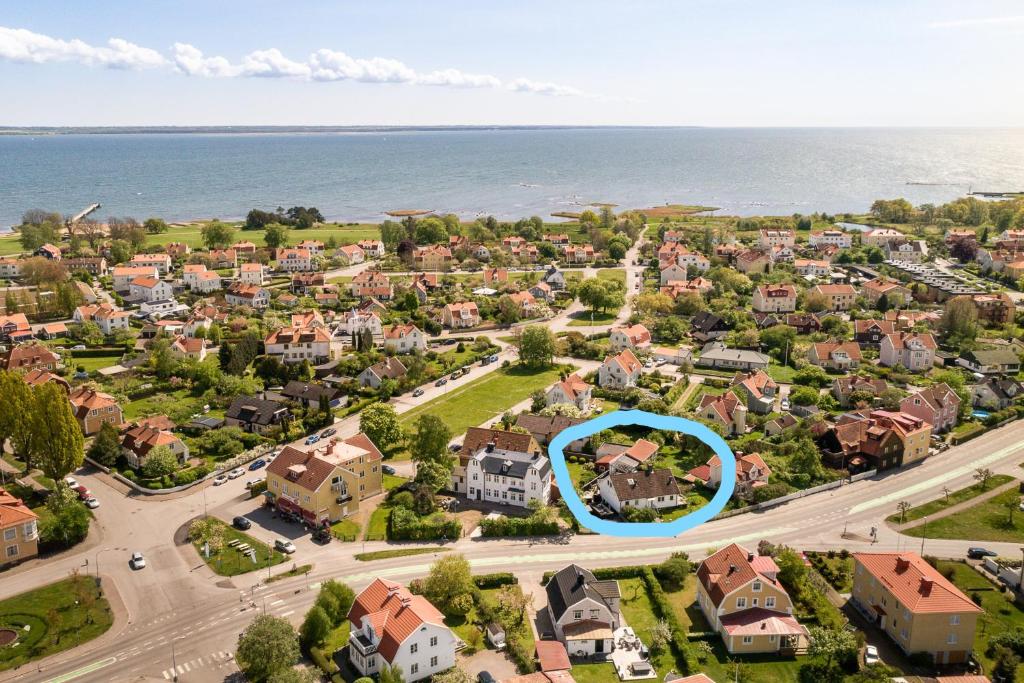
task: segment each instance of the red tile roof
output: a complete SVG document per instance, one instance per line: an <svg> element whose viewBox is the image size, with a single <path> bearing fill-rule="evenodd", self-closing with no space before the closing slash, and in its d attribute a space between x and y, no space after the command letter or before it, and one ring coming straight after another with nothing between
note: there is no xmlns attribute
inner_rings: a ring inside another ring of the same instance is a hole
<svg viewBox="0 0 1024 683"><path fill-rule="evenodd" d="M401 584L378 577L357 596L348 614L348 618L355 628L362 628L363 617L368 617L380 639L378 651L388 663L393 661L402 643L425 623L443 626L443 616L424 596L414 595Z"/></svg>
<svg viewBox="0 0 1024 683"><path fill-rule="evenodd" d="M981 608L916 553L906 552L902 553L854 553L854 558L907 609L914 613L939 613L982 612Z"/></svg>

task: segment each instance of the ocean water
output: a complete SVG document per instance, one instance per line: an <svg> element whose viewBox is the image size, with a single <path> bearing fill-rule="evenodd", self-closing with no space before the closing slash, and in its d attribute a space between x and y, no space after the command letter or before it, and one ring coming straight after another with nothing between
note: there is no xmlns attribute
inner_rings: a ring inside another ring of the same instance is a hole
<svg viewBox="0 0 1024 683"><path fill-rule="evenodd" d="M148 134L0 136L0 227L16 224L25 209L37 207L71 214L96 201L104 207L96 214L174 219L242 217L252 207L315 205L330 219L378 221L386 210L404 208L453 212L467 218L489 214L509 218L577 210L591 202L609 202L635 208L670 203L713 205L737 215L864 211L875 198L905 197L915 203L943 202L970 191L1024 191L1024 129L842 129L586 128L252 134Z"/></svg>

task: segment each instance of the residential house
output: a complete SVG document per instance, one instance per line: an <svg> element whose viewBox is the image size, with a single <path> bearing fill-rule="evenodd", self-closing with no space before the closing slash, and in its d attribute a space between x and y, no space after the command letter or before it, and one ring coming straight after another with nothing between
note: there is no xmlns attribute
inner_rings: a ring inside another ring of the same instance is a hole
<svg viewBox="0 0 1024 683"><path fill-rule="evenodd" d="M974 307L978 320L988 325L1003 325L1013 321L1016 309L1014 301L1006 291L1002 292L970 295L969 298ZM1024 277L1024 269L1016 278Z"/></svg>
<svg viewBox="0 0 1024 683"><path fill-rule="evenodd" d="M210 261L212 266L217 269L234 268L238 267L238 255L235 249L231 248L225 249L212 249L208 252L207 256Z"/></svg>
<svg viewBox="0 0 1024 683"><path fill-rule="evenodd" d="M305 239L297 244L295 248L306 250L310 252L311 256L319 256L323 254L325 248L325 244L322 241L309 239Z"/></svg>
<svg viewBox="0 0 1024 683"><path fill-rule="evenodd" d="M641 324L637 324L629 326L617 327L611 330L609 338L609 347L611 351L616 352L626 349L639 350L649 348L651 343L651 335L647 328Z"/></svg>
<svg viewBox="0 0 1024 683"><path fill-rule="evenodd" d="M158 277L158 270L154 267L130 266L116 266L111 270L113 289L118 292L126 292L130 291L130 283L139 277L157 279Z"/></svg>
<svg viewBox="0 0 1024 683"><path fill-rule="evenodd" d="M148 302L171 299L173 295L173 287L169 282L148 276L134 278L129 284L129 297L136 301Z"/></svg>
<svg viewBox="0 0 1024 683"><path fill-rule="evenodd" d="M225 426L238 426L246 432L264 434L278 426L290 417L290 413L287 407L277 401L251 396L240 396L235 398L225 413Z"/></svg>
<svg viewBox="0 0 1024 683"><path fill-rule="evenodd" d="M762 273L767 273L771 272L773 262L769 253L759 250L745 250L736 255L735 269L745 274Z"/></svg>
<svg viewBox="0 0 1024 683"><path fill-rule="evenodd" d="M688 272L702 272L707 271L710 267L710 262L708 258L699 252L694 252L684 248L676 251L676 263L686 267Z"/></svg>
<svg viewBox="0 0 1024 683"><path fill-rule="evenodd" d="M763 370L758 370L753 372L743 373L737 373L733 378L731 387L742 391L747 400L747 409L751 412L758 414L768 414L773 412L778 391L778 384Z"/></svg>
<svg viewBox="0 0 1024 683"><path fill-rule="evenodd" d="M323 326L300 327L293 326L281 328L269 334L264 341L266 355L276 357L284 363L299 363L305 360L312 365L318 365L328 362L333 356L331 348L331 335Z"/></svg>
<svg viewBox="0 0 1024 683"><path fill-rule="evenodd" d="M676 283L684 283L687 279L687 267L674 262L671 262L660 268L660 282L661 286L667 286Z"/></svg>
<svg viewBox="0 0 1024 683"><path fill-rule="evenodd" d="M720 395L703 394L696 412L697 416L721 426L726 436L742 435L746 430L746 422L747 408L732 391L728 391Z"/></svg>
<svg viewBox="0 0 1024 683"><path fill-rule="evenodd" d="M883 248L886 260L897 261L908 263L920 264L928 260L928 250L926 242L922 240L913 240L897 239L886 242Z"/></svg>
<svg viewBox="0 0 1024 683"><path fill-rule="evenodd" d="M703 560L697 570L697 602L708 624L721 635L726 649L732 654L777 653L791 656L809 646L809 632L793 616L793 602L778 578L779 568L770 556L759 556L734 543Z"/></svg>
<svg viewBox="0 0 1024 683"><path fill-rule="evenodd" d="M844 284L825 284L813 286L807 292L824 296L828 303L828 310L833 311L845 311L850 309L854 305L857 295L856 289L852 285Z"/></svg>
<svg viewBox="0 0 1024 683"><path fill-rule="evenodd" d="M35 342L14 345L0 361L0 367L8 371L27 372L33 370L42 369L53 371L61 367L61 358L47 347Z"/></svg>
<svg viewBox="0 0 1024 683"><path fill-rule="evenodd" d="M131 467L138 469L144 466L152 449L159 447L166 447L177 459L180 466L188 460L190 452L186 443L171 431L174 423L166 424L144 420L142 422L130 425L121 438L122 452Z"/></svg>
<svg viewBox="0 0 1024 683"><path fill-rule="evenodd" d="M886 308L899 308L910 304L912 300L912 291L898 282L887 278L876 278L861 284L861 292L867 301L873 306L877 306L884 295L887 304Z"/></svg>
<svg viewBox="0 0 1024 683"><path fill-rule="evenodd" d="M280 393L283 397L301 404L304 408L319 407L325 400L330 407L336 404L344 397L344 392L337 388L326 386L312 382L305 382L291 379Z"/></svg>
<svg viewBox="0 0 1024 683"><path fill-rule="evenodd" d="M425 679L455 667L455 650L460 641L444 623L444 616L424 596L412 594L407 588L393 581L377 578L356 597L348 614L349 625L348 654L350 665L363 677L378 677L382 668L391 667L399 670L404 681L412 682Z"/></svg>
<svg viewBox="0 0 1024 683"><path fill-rule="evenodd" d="M889 389L888 385L885 380L858 376L837 377L833 382L831 392L841 407L846 408L851 406L851 397L854 393L869 394L876 399Z"/></svg>
<svg viewBox="0 0 1024 683"><path fill-rule="evenodd" d="M316 265L314 254L309 249L297 248L286 248L284 249L278 249L276 256L278 270L289 272L307 272L321 270Z"/></svg>
<svg viewBox="0 0 1024 683"><path fill-rule="evenodd" d="M65 259L62 262L69 273L84 271L95 277L105 277L108 271L108 265L105 257L82 257Z"/></svg>
<svg viewBox="0 0 1024 683"><path fill-rule="evenodd" d="M551 287L545 282L541 281L530 287L527 291L539 301L550 302L554 300L554 293Z"/></svg>
<svg viewBox="0 0 1024 683"><path fill-rule="evenodd" d="M86 304L92 304L97 303L98 297L93 287L79 280L72 280L72 283L77 291L82 301Z"/></svg>
<svg viewBox="0 0 1024 683"><path fill-rule="evenodd" d="M806 277L819 278L823 278L827 277L831 271L830 263L828 260L806 259L794 259L794 268L797 273Z"/></svg>
<svg viewBox="0 0 1024 683"><path fill-rule="evenodd" d="M466 495L468 499L496 504L527 507L533 499L545 505L551 500L553 474L549 460L542 452L531 435L527 434L528 440L519 440L537 449L527 452L522 451L523 443L511 443L507 440L492 439L484 446L468 453L465 461Z"/></svg>
<svg viewBox="0 0 1024 683"><path fill-rule="evenodd" d="M627 389L635 386L642 373L642 365L633 352L629 349L625 349L614 356L607 356L599 369L598 376L598 383L602 388L619 389Z"/></svg>
<svg viewBox="0 0 1024 683"><path fill-rule="evenodd" d="M245 263L240 266L240 281L246 284L260 286L267 284L267 279L266 274L267 268L262 263Z"/></svg>
<svg viewBox="0 0 1024 683"><path fill-rule="evenodd" d="M578 374L574 373L564 379L557 382L548 390L545 396L546 406L561 404L572 404L578 409L584 412L589 410L592 399L592 387L580 378Z"/></svg>
<svg viewBox="0 0 1024 683"><path fill-rule="evenodd" d="M526 318L531 317L536 315L538 311L538 306L536 300L529 291L520 291L508 295L510 300L517 306L520 317Z"/></svg>
<svg viewBox="0 0 1024 683"><path fill-rule="evenodd" d="M483 271L483 281L485 286L497 288L508 283L509 279L508 269L504 268L485 268Z"/></svg>
<svg viewBox="0 0 1024 683"><path fill-rule="evenodd" d="M453 329L460 329L476 327L480 324L481 320L478 308L475 302L471 301L465 301L446 304L442 310L441 317L441 321L444 326Z"/></svg>
<svg viewBox="0 0 1024 683"><path fill-rule="evenodd" d="M318 290L316 289L326 285L326 275L321 272L296 272L291 275L290 289L292 293L303 296L312 296Z"/></svg>
<svg viewBox="0 0 1024 683"><path fill-rule="evenodd" d="M797 302L797 290L791 283L782 285L763 285L756 288L753 295L753 310L760 312L795 312Z"/></svg>
<svg viewBox="0 0 1024 683"><path fill-rule="evenodd" d="M117 329L128 330L131 316L129 312L121 310L112 304L105 303L80 306L74 311L72 319L79 323L90 321L95 322L104 335L110 335Z"/></svg>
<svg viewBox="0 0 1024 683"><path fill-rule="evenodd" d="M736 453L736 484L733 491L733 497L744 500L751 500L756 489L768 485L771 471L762 458L758 453ZM701 483L710 488L716 490L720 487L722 479L722 461L718 455L713 455L706 464L690 471L688 478Z"/></svg>
<svg viewBox="0 0 1024 683"><path fill-rule="evenodd" d="M18 259L8 258L0 258L0 279L15 279L21 277L22 269L22 261Z"/></svg>
<svg viewBox="0 0 1024 683"><path fill-rule="evenodd" d="M426 352L427 342L425 335L413 324L397 324L383 328L383 342L384 348L402 354L408 354L417 350Z"/></svg>
<svg viewBox="0 0 1024 683"><path fill-rule="evenodd" d="M53 340L66 335L68 331L66 325L62 322L44 324L39 327L35 335L40 339L45 340Z"/></svg>
<svg viewBox="0 0 1024 683"><path fill-rule="evenodd" d="M768 437L780 436L797 425L799 421L792 415L787 413L778 418L772 419L765 424L765 435Z"/></svg>
<svg viewBox="0 0 1024 683"><path fill-rule="evenodd" d="M558 269L555 263L551 263L545 273L542 279L553 291L560 291L566 289L566 280L563 272Z"/></svg>
<svg viewBox="0 0 1024 683"><path fill-rule="evenodd" d="M452 252L448 247L437 245L429 245L415 249L413 254L414 266L417 270L428 271L445 271L450 270L453 262Z"/></svg>
<svg viewBox="0 0 1024 683"><path fill-rule="evenodd" d="M35 557L38 553L38 515L29 508L21 499L14 496L4 488L0 486L0 545L2 549L0 556L0 567L8 566Z"/></svg>
<svg viewBox="0 0 1024 683"><path fill-rule="evenodd" d="M594 261L595 257L595 251L592 245L587 244L583 245L568 245L563 248L563 256L567 263L586 263Z"/></svg>
<svg viewBox="0 0 1024 683"><path fill-rule="evenodd" d="M854 329L855 341L864 346L875 348L879 347L883 338L895 332L895 324L893 321L883 320L867 319L854 321Z"/></svg>
<svg viewBox="0 0 1024 683"><path fill-rule="evenodd" d="M624 514L631 509L653 509L658 510L674 508L686 503L686 499L670 469L641 469L631 472L611 472L606 476L599 479L598 490L604 503L618 514Z"/></svg>
<svg viewBox="0 0 1024 683"><path fill-rule="evenodd" d="M963 352L957 360L957 364L973 372L989 375L995 374L1014 375L1020 371L1020 358L1011 346L998 348L980 349Z"/></svg>
<svg viewBox="0 0 1024 683"><path fill-rule="evenodd" d="M251 258L256 254L257 248L256 244L250 241L240 241L233 244L232 247L235 251L237 255L246 257L247 258Z"/></svg>
<svg viewBox="0 0 1024 683"><path fill-rule="evenodd" d="M592 572L572 563L555 573L545 586L548 616L556 638L564 644L570 657L590 657L610 654L614 648L613 634L621 625L620 602L621 598L617 580L597 580Z"/></svg>
<svg viewBox="0 0 1024 683"><path fill-rule="evenodd" d="M942 433L956 426L960 410L961 400L955 391L945 383L939 383L903 398L900 403L900 410L904 413L917 417L931 424L934 433Z"/></svg>
<svg viewBox="0 0 1024 683"><path fill-rule="evenodd" d="M988 410L1000 410L1008 407L1016 402L1024 392L1024 385L1012 378L989 376L970 386L972 397L972 406Z"/></svg>
<svg viewBox="0 0 1024 683"><path fill-rule="evenodd" d="M862 359L861 349L857 342L843 342L831 341L811 344L808 350L808 361L813 365L835 371L847 371L858 367Z"/></svg>
<svg viewBox="0 0 1024 683"><path fill-rule="evenodd" d="M708 367L717 369L750 371L767 368L770 363L770 357L766 354L755 351L729 348L721 341L712 341L703 347L700 357L696 360L695 365L703 367Z"/></svg>
<svg viewBox="0 0 1024 683"><path fill-rule="evenodd" d="M350 283L350 292L352 296L363 300L373 298L383 301L391 300L394 295L394 290L389 276L383 272L371 270L364 270L355 276Z"/></svg>
<svg viewBox="0 0 1024 683"><path fill-rule="evenodd" d="M257 310L261 310L267 308L270 303L270 291L264 287L242 283L243 282L233 282L227 289L225 293L225 300L228 305L235 306L247 306Z"/></svg>
<svg viewBox="0 0 1024 683"><path fill-rule="evenodd" d="M850 248L852 245L852 235L836 229L828 229L823 231L811 232L808 238L808 245L814 248L825 245L830 245L835 246L841 249Z"/></svg>
<svg viewBox="0 0 1024 683"><path fill-rule="evenodd" d="M32 334L31 326L25 314L21 313L13 313L6 315L0 315L0 340L7 341L17 340L20 338L30 338Z"/></svg>
<svg viewBox="0 0 1024 683"><path fill-rule="evenodd" d="M117 426L123 423L122 410L115 399L108 394L100 392L86 385L81 385L73 390L68 397L72 407L72 411L84 435L90 436L99 432L102 424L107 423Z"/></svg>
<svg viewBox="0 0 1024 683"><path fill-rule="evenodd" d="M795 243L795 235L793 230L787 229L761 229L759 235L758 246L763 249L779 246L793 247Z"/></svg>
<svg viewBox="0 0 1024 683"><path fill-rule="evenodd" d="M522 263L536 263L539 257L539 250L534 244L524 244L523 245L513 246L510 250L511 255ZM481 254L481 251L486 252L486 248L479 244L476 250L477 257L486 260L489 258L489 253Z"/></svg>
<svg viewBox="0 0 1024 683"><path fill-rule="evenodd" d="M678 366L692 364L692 350L688 347L657 347L652 349L652 353L655 360Z"/></svg>
<svg viewBox="0 0 1024 683"><path fill-rule="evenodd" d="M383 258L385 254L385 249L384 244L381 240L369 239L365 239L357 242L357 244L369 258Z"/></svg>
<svg viewBox="0 0 1024 683"><path fill-rule="evenodd" d="M33 253L34 256L41 256L50 260L60 261L62 257L62 253L59 247L49 243L47 243L36 249Z"/></svg>
<svg viewBox="0 0 1024 683"><path fill-rule="evenodd" d="M28 385L34 387L53 382L62 387L66 393L70 393L71 388L69 383L66 379L47 370L41 369L36 369L30 371L22 376L23 381Z"/></svg>
<svg viewBox="0 0 1024 683"><path fill-rule="evenodd" d="M915 333L895 332L884 336L880 344L879 361L882 365L890 367L901 366L911 372L926 372L933 367L937 345L933 335L926 333Z"/></svg>
<svg viewBox="0 0 1024 683"><path fill-rule="evenodd" d="M691 336L699 341L706 342L722 338L731 330L731 326L721 317L708 311L700 311L691 319Z"/></svg>
<svg viewBox="0 0 1024 683"><path fill-rule="evenodd" d="M368 386L374 389L378 389L387 380L398 380L402 378L407 374L407 370L403 363L396 357L387 357L376 363L365 368L358 376L358 380L361 386Z"/></svg>
<svg viewBox="0 0 1024 683"><path fill-rule="evenodd" d="M914 551L898 553L857 552L853 554L854 563L852 601L867 619L876 624L907 656L926 652L937 665L962 664L967 662L972 653L978 619L984 610Z"/></svg>
<svg viewBox="0 0 1024 683"><path fill-rule="evenodd" d="M172 257L165 253L154 253L152 254L137 254L132 257L128 265L135 267L156 268L160 276L166 275L170 272L173 265Z"/></svg>
<svg viewBox="0 0 1024 683"><path fill-rule="evenodd" d="M881 247L894 240L898 240L904 237L903 233L893 229L887 228L875 228L862 233L861 238L862 245Z"/></svg>
<svg viewBox="0 0 1024 683"><path fill-rule="evenodd" d="M337 255L343 263L350 265L358 264L364 262L366 257L365 252L356 244L344 245L337 250Z"/></svg>
<svg viewBox="0 0 1024 683"><path fill-rule="evenodd" d="M511 432L498 429L470 427L464 436L462 448L459 452L459 458L452 470L450 489L458 494L469 495L470 488L468 484L467 471L470 459L490 448L492 452L513 452L519 454L519 460L527 460L542 453L541 447L535 438L529 433ZM487 482L478 476L473 486L472 498L480 496L478 490Z"/></svg>
<svg viewBox="0 0 1024 683"><path fill-rule="evenodd" d="M207 356L206 344L204 339L184 335L180 335L174 339L169 348L171 355L180 360L187 358L196 360L202 362Z"/></svg>
<svg viewBox="0 0 1024 683"><path fill-rule="evenodd" d="M174 259L178 259L183 258L192 252L191 246L186 243L180 242L169 242L164 247L164 251Z"/></svg>
<svg viewBox="0 0 1024 683"><path fill-rule="evenodd" d="M649 463L658 451L658 445L646 439L640 438L631 445L627 446L620 444L604 444L596 451L595 470L599 472L606 471L634 471L643 466L650 467Z"/></svg>
<svg viewBox="0 0 1024 683"><path fill-rule="evenodd" d="M195 263L193 264L186 264L183 266L182 277L182 281L187 288L194 289L198 282L199 275L208 272L206 265L201 263Z"/></svg>
<svg viewBox="0 0 1024 683"><path fill-rule="evenodd" d="M567 417L559 414L548 416L538 415L527 413L522 413L517 417L516 425L528 431L538 444L547 446L553 438L566 428L587 422L584 418ZM577 452L581 451L589 439L585 437L574 441L566 446L566 452Z"/></svg>
<svg viewBox="0 0 1024 683"><path fill-rule="evenodd" d="M206 294L214 292L222 289L222 278L216 271L205 271L197 274L196 281L193 291Z"/></svg>
<svg viewBox="0 0 1024 683"><path fill-rule="evenodd" d="M362 501L381 493L383 489L381 464L383 457L376 445L364 434L360 433L347 439L333 437L325 443L321 442L307 452L287 445L267 467L267 492L278 511L299 516L305 523L316 526L329 525L359 512Z"/></svg>
<svg viewBox="0 0 1024 683"><path fill-rule="evenodd" d="M868 469L884 470L915 462L927 456L932 425L916 417L905 413L879 410L849 412L841 416L834 425L825 429L819 438L819 447L830 466L857 471Z"/></svg>

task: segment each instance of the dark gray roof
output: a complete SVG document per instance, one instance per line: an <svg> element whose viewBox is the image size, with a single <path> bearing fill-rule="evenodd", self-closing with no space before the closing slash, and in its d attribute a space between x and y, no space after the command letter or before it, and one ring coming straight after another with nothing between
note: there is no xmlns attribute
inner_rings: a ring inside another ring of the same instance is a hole
<svg viewBox="0 0 1024 683"><path fill-rule="evenodd" d="M298 400L305 400L313 402L319 402L321 395L326 396L327 400L332 400L342 393L340 390L314 383L292 380L286 385L281 394L286 397Z"/></svg>
<svg viewBox="0 0 1024 683"><path fill-rule="evenodd" d="M266 425L273 424L279 412L286 411L285 407L275 401L260 399L262 398L240 396L235 398L225 414L226 417L248 423Z"/></svg>
<svg viewBox="0 0 1024 683"><path fill-rule="evenodd" d="M691 328L696 331L705 332L709 332L717 330L725 330L730 328L723 319L715 314L707 311L702 311L694 315L691 321Z"/></svg>
<svg viewBox="0 0 1024 683"><path fill-rule="evenodd" d="M529 459L511 456L500 451L495 453L485 453L481 459L481 467L486 474L518 478L523 480L531 466L538 465L539 456L534 456ZM550 468L549 462L545 457L538 468L539 473L542 478Z"/></svg>
<svg viewBox="0 0 1024 683"><path fill-rule="evenodd" d="M615 472L609 475L609 481L620 501L656 498L660 496L677 495L681 492L671 471L667 469L659 469L657 470L640 470L632 472Z"/></svg>
<svg viewBox="0 0 1024 683"><path fill-rule="evenodd" d="M590 598L599 602L606 602L610 599L619 598L619 591L617 582L613 580L605 581L598 581L591 572L575 564L571 564L557 572L546 585L546 591L550 608L556 620L560 619L567 609L585 599Z"/></svg>

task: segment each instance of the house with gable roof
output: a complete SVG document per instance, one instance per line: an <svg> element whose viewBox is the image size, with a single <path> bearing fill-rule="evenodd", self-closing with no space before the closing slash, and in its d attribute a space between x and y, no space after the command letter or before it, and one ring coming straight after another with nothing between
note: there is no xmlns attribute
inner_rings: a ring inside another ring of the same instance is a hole
<svg viewBox="0 0 1024 683"><path fill-rule="evenodd" d="M881 340L879 350L879 362L883 365L890 367L901 366L912 372L926 372L933 367L937 345L933 335L926 333L912 333L897 332L887 335Z"/></svg>
<svg viewBox="0 0 1024 683"><path fill-rule="evenodd" d="M610 332L609 339L609 347L611 351L617 352L627 348L635 350L648 348L651 344L651 334L647 328L641 324L613 328Z"/></svg>
<svg viewBox="0 0 1024 683"><path fill-rule="evenodd" d="M613 634L621 624L620 602L621 598L617 580L597 580L592 572L572 563L555 573L545 586L548 616L556 638L565 645L570 657L585 657L609 654L613 648Z"/></svg>
<svg viewBox="0 0 1024 683"><path fill-rule="evenodd" d="M549 389L545 396L546 406L558 404L572 404L582 411L589 410L592 397L592 387L575 373L573 373L564 379L557 382Z"/></svg>
<svg viewBox="0 0 1024 683"><path fill-rule="evenodd" d="M721 426L726 436L741 435L746 431L746 422L747 408L732 391L727 391L723 394L719 395L703 394L697 409L697 416Z"/></svg>
<svg viewBox="0 0 1024 683"><path fill-rule="evenodd" d="M931 424L934 433L941 433L953 428L957 424L961 402L959 396L945 383L939 383L905 397L900 403L900 411L915 416Z"/></svg>
<svg viewBox="0 0 1024 683"><path fill-rule="evenodd" d="M732 388L740 389L747 399L747 410L759 414L767 414L773 411L776 397L778 393L778 384L763 370L757 370L746 373L737 372L732 381Z"/></svg>
<svg viewBox="0 0 1024 683"><path fill-rule="evenodd" d="M607 356L598 371L598 383L602 388L625 389L635 386L642 373L642 365L633 352L629 349L625 349L615 356Z"/></svg>

